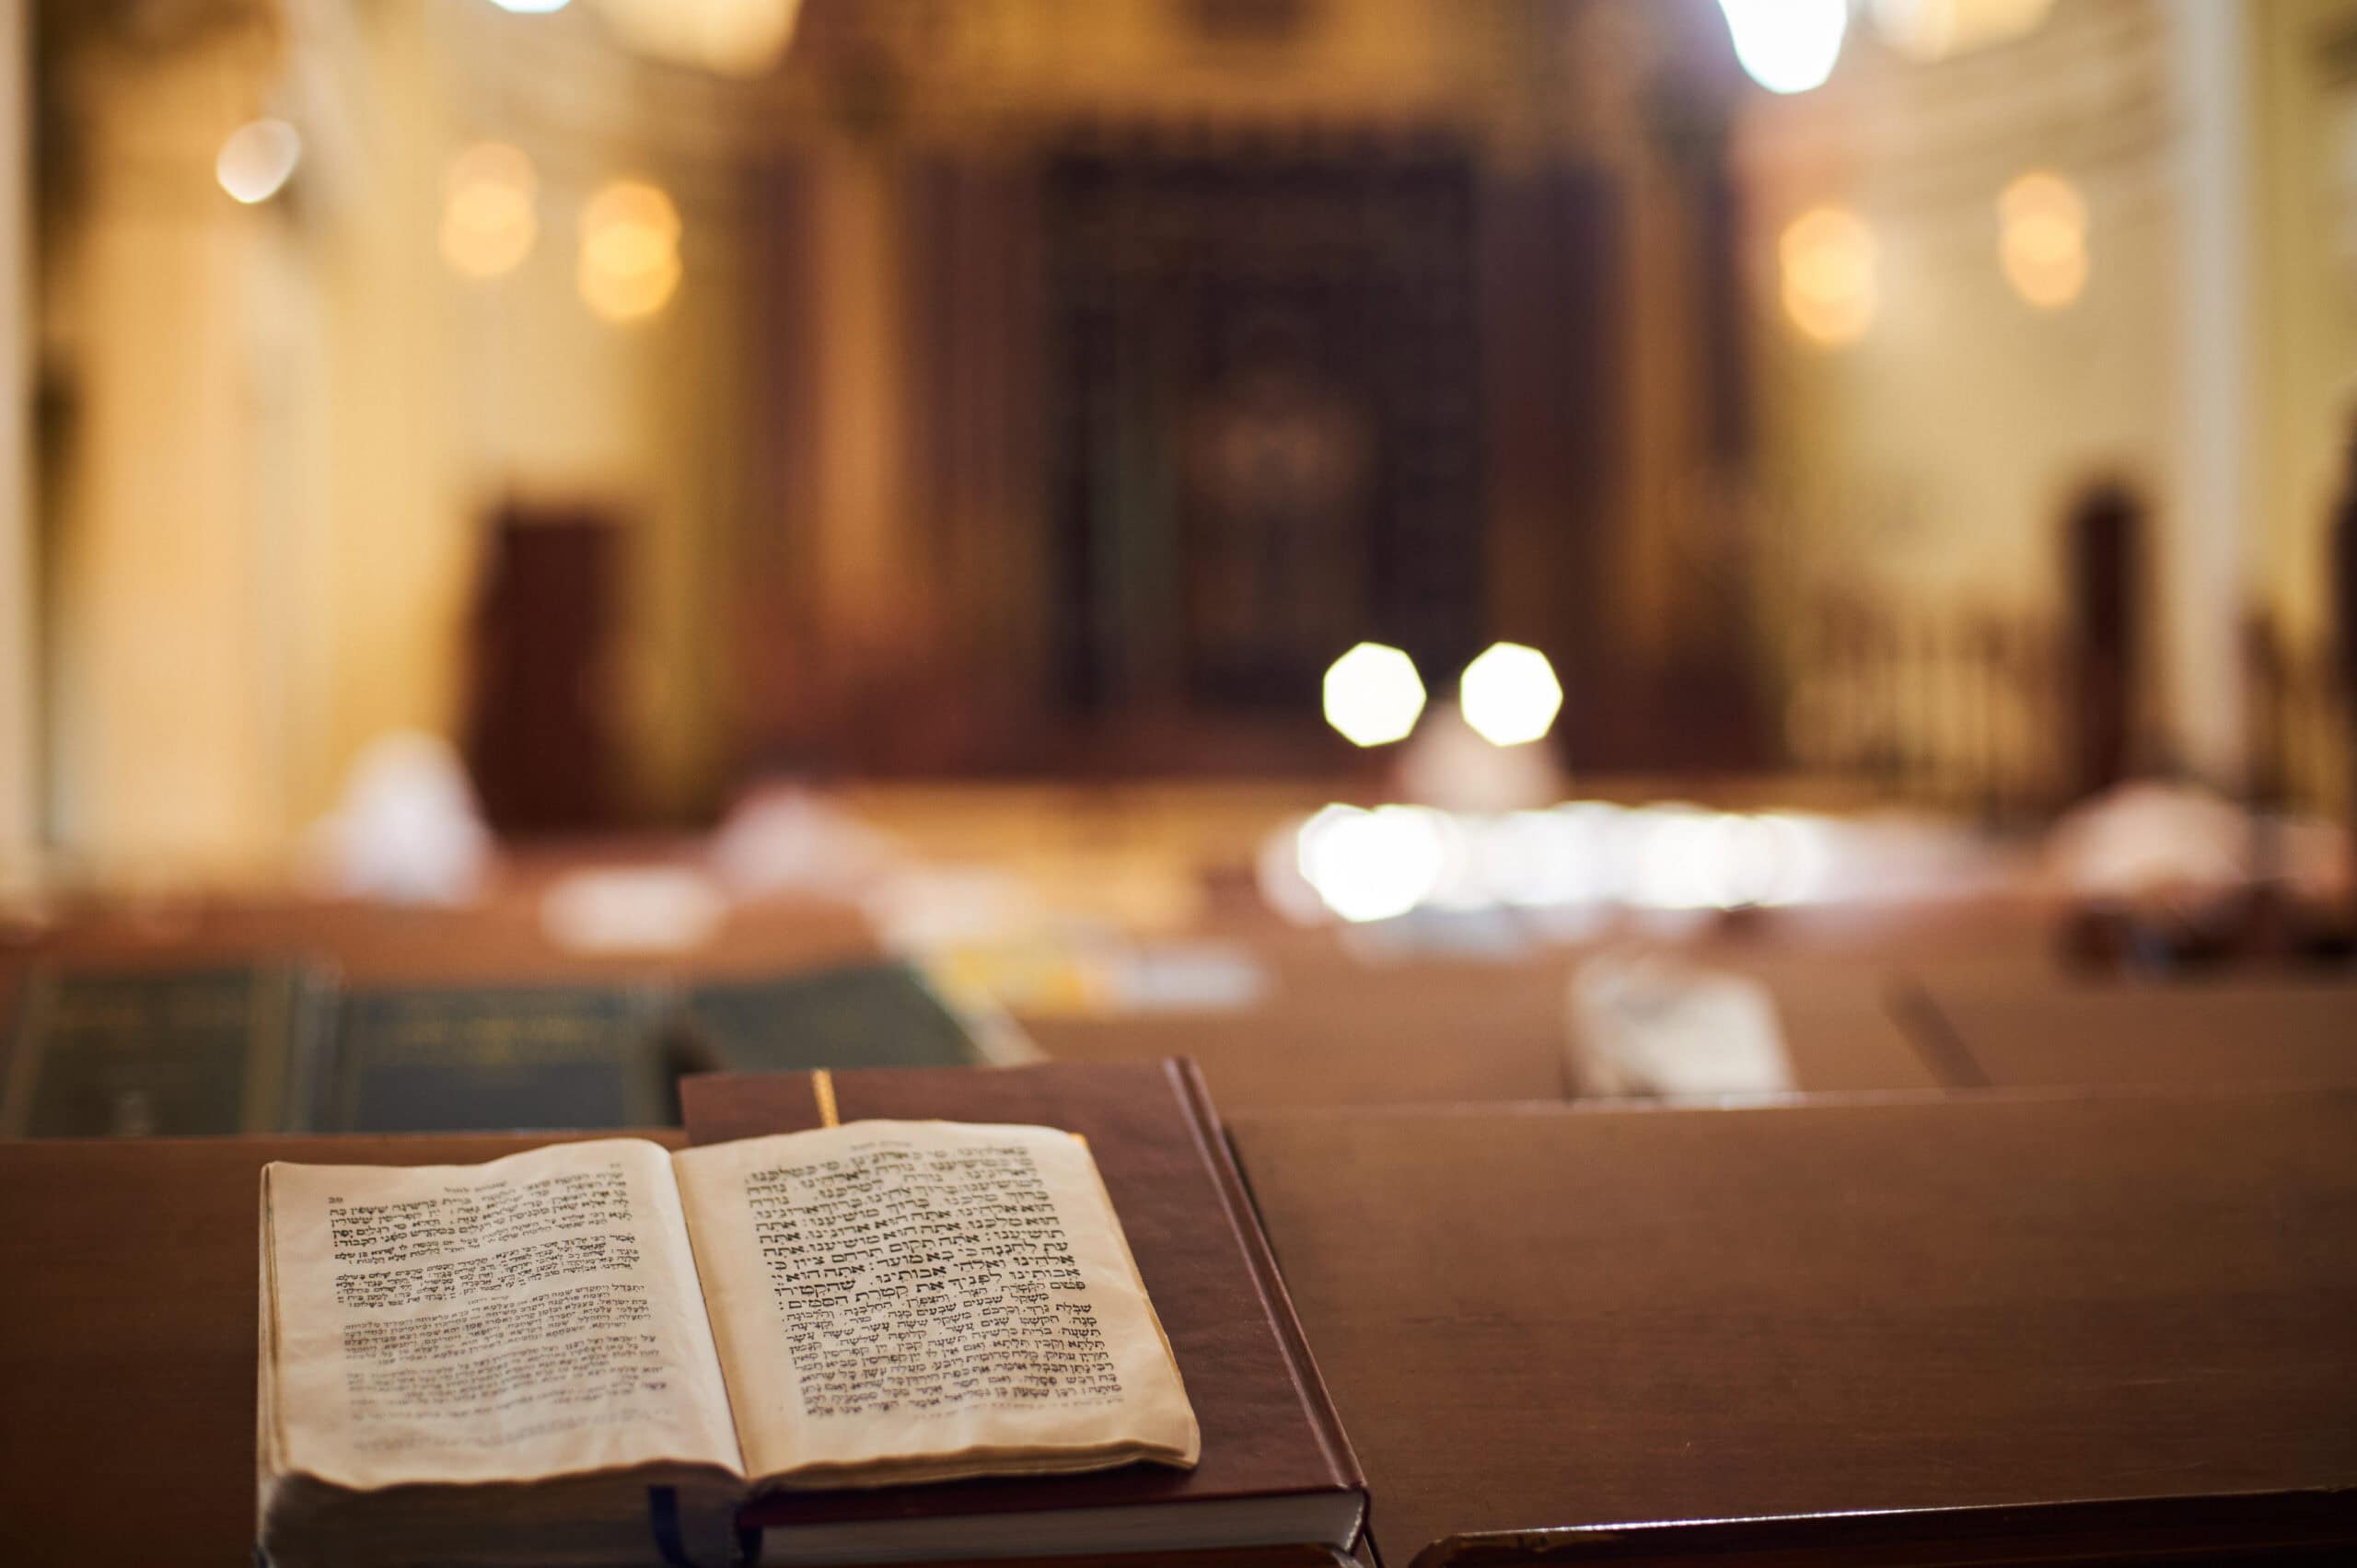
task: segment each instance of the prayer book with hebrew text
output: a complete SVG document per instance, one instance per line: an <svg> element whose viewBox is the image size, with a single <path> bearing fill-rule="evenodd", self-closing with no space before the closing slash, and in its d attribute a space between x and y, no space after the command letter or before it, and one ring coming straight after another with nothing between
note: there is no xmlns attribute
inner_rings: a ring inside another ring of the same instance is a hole
<svg viewBox="0 0 2357 1568"><path fill-rule="evenodd" d="M1031 1126L874 1121L672 1154L650 1141L608 1139L554 1145L474 1167L382 1167L272 1164L262 1175L258 1539L274 1564L726 1562L741 1550L738 1512L755 1493L909 1486L992 1476L1052 1476L1132 1464L1193 1466L1201 1441L1185 1388L1086 1145L1064 1131ZM873 1551L906 1557L884 1530Z"/></svg>
<svg viewBox="0 0 2357 1568"><path fill-rule="evenodd" d="M770 1493L750 1498L743 1518L762 1532L766 1562L851 1562L880 1536L908 1558L1214 1549L1220 1568L1242 1564L1241 1546L1318 1549L1327 1562L1356 1542L1367 1508L1367 1484L1312 1355L1201 1074L1185 1059L1111 1063L1055 1063L995 1069L866 1069L823 1073L701 1074L681 1081L681 1107L691 1142L722 1149L783 1132L868 1119L946 1118L1049 1125L1083 1135L1123 1228L1201 1427L1201 1456L1190 1469L1142 1464L1063 1477L1003 1477L935 1485Z"/></svg>
<svg viewBox="0 0 2357 1568"><path fill-rule="evenodd" d="M1357 1539L1366 1494L1191 1064L714 1075L687 1081L691 1125L726 1141L677 1154L628 1138L557 1145L479 1167L405 1168L273 1165L263 1174L259 1544L280 1568L319 1563L863 1562L1206 1550L1225 1562L1329 1561Z"/></svg>

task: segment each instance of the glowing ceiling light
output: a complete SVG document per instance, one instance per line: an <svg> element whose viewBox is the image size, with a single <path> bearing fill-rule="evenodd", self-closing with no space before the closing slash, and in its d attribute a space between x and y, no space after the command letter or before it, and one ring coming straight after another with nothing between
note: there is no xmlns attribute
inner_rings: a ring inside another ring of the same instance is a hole
<svg viewBox="0 0 2357 1568"><path fill-rule="evenodd" d="M493 4L502 10L517 14L538 15L548 14L562 10L570 0L491 0Z"/></svg>
<svg viewBox="0 0 2357 1568"><path fill-rule="evenodd" d="M282 120L258 119L238 128L225 140L216 156L216 178L222 189L238 203L251 204L268 200L282 189L299 163L302 148L301 137L294 127Z"/></svg>
<svg viewBox="0 0 2357 1568"><path fill-rule="evenodd" d="M1759 86L1781 95L1811 90L1826 82L1838 60L1847 25L1848 0L1720 0L1739 64Z"/></svg>
<svg viewBox="0 0 2357 1568"><path fill-rule="evenodd" d="M773 68L784 53L795 29L802 0L603 0L602 8L617 32L633 48L651 57L737 77L757 76Z"/></svg>
<svg viewBox="0 0 2357 1568"><path fill-rule="evenodd" d="M1435 889L1446 865L1447 847L1437 813L1422 807L1388 805L1371 811L1350 806L1329 805L1303 825L1297 839L1298 868L1332 913L1353 923L1382 920L1409 913Z"/></svg>
<svg viewBox="0 0 2357 1568"><path fill-rule="evenodd" d="M1485 739L1499 747L1536 742L1547 734L1562 704L1562 690L1546 656L1537 649L1512 643L1497 643L1469 664L1460 679L1460 703L1466 722Z"/></svg>
<svg viewBox="0 0 2357 1568"><path fill-rule="evenodd" d="M1878 309L1878 248L1870 228L1855 214L1836 206L1822 206L1805 213L1787 226L1779 241L1782 299L1790 320L1803 334L1820 344L1838 345L1854 341L1864 333Z"/></svg>
<svg viewBox="0 0 2357 1568"><path fill-rule="evenodd" d="M2039 309L2058 309L2072 304L2084 290L2090 268L2087 242L2088 216L2085 202L2074 186L2055 174L2037 170L2018 177L2006 187L1999 198L2001 266L2010 284L2024 300Z"/></svg>
<svg viewBox="0 0 2357 1568"><path fill-rule="evenodd" d="M1399 741L1412 730L1426 701L1426 691L1409 656L1399 648L1364 641L1341 656L1326 672L1323 681L1323 712L1328 724L1357 746L1367 747Z"/></svg>
<svg viewBox="0 0 2357 1568"><path fill-rule="evenodd" d="M510 272L527 258L537 239L536 178L529 157L514 146L490 142L471 145L454 158L446 180L446 202L440 227L440 251L450 267L467 276L488 279Z"/></svg>
<svg viewBox="0 0 2357 1568"><path fill-rule="evenodd" d="M605 185L587 203L581 217L581 241L576 281L581 297L593 311L610 321L630 321L659 312L676 289L681 272L678 250L680 225L675 206L662 189L644 182L623 180Z"/></svg>

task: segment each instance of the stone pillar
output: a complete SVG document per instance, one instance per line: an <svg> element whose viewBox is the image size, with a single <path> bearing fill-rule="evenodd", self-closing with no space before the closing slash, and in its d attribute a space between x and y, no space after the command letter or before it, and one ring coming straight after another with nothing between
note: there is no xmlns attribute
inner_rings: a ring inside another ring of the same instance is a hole
<svg viewBox="0 0 2357 1568"><path fill-rule="evenodd" d="M42 749L39 731L35 569L32 523L34 489L29 442L31 376L30 291L33 235L29 180L30 89L28 72L29 18L27 0L0 0L0 898L29 872L38 841Z"/></svg>
<svg viewBox="0 0 2357 1568"><path fill-rule="evenodd" d="M2168 504L2158 520L2156 619L2161 736L2175 759L2212 784L2239 789L2247 765L2240 638L2259 512L2257 410L2251 72L2252 8L2208 0L2167 0L2177 134L2173 183L2178 199L2177 404Z"/></svg>
<svg viewBox="0 0 2357 1568"><path fill-rule="evenodd" d="M55 817L59 840L100 876L149 879L236 875L254 868L276 850L282 803L273 759L272 558L261 531L248 285L284 212L237 206L214 182L213 154L238 117L221 91L225 61L208 55L158 62L119 56L88 62L80 110L89 173L71 265L77 296L65 338L76 431L56 567Z"/></svg>

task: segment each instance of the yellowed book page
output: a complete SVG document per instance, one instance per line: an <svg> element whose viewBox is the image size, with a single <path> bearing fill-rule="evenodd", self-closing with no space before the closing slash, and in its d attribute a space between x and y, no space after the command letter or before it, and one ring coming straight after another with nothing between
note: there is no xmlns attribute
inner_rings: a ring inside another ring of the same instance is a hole
<svg viewBox="0 0 2357 1568"><path fill-rule="evenodd" d="M1099 1176L1083 1143L1043 1127L866 1121L837 1128L706 1146L673 1156L751 1480L843 1486L990 1470L1087 1467L1090 1449L1113 1464L1140 1452L1190 1466L1201 1452L1198 1425Z"/></svg>
<svg viewBox="0 0 2357 1568"><path fill-rule="evenodd" d="M615 1139L560 1144L476 1166L400 1167L273 1164L264 1170L265 1238L278 1296L274 1452L282 1469L358 1489L403 1483L517 1481L656 1464L710 1465L742 1473L723 1382L667 1151L646 1141Z"/></svg>

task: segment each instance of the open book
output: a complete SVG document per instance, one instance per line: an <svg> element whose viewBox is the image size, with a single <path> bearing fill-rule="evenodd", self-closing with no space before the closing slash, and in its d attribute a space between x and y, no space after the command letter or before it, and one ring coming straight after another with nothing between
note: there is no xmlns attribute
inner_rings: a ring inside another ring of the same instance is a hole
<svg viewBox="0 0 2357 1568"><path fill-rule="evenodd" d="M1074 1135L1043 1127L877 1121L671 1152L628 1138L559 1144L470 1167L269 1166L262 1176L258 1534L277 1565L726 1561L737 1506L754 1490L873 1487L980 1476L1061 1474L1144 1461L1190 1468L1200 1455L1200 1428L1090 1152ZM922 1555L879 1538L876 1556Z"/></svg>

